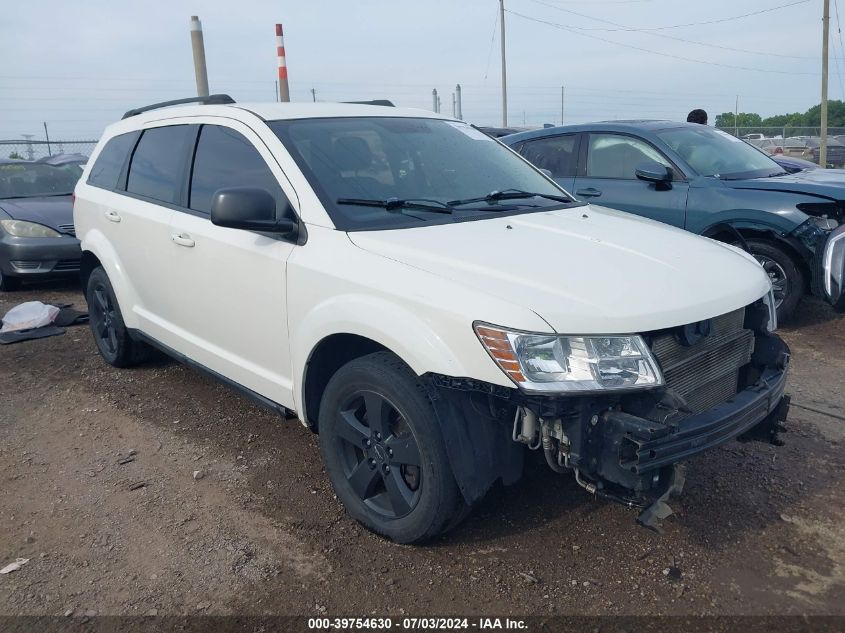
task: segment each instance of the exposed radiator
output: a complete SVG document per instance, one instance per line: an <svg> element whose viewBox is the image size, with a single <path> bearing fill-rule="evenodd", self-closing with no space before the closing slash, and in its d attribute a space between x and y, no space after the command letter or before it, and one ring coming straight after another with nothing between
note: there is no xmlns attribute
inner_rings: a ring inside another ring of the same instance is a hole
<svg viewBox="0 0 845 633"><path fill-rule="evenodd" d="M652 350L662 369L667 386L684 399L693 413L699 413L727 400L737 393L740 368L749 363L754 347L754 332L743 328L745 308L711 319L711 333L691 346L682 345L676 335L672 332L659 335L653 339Z"/></svg>

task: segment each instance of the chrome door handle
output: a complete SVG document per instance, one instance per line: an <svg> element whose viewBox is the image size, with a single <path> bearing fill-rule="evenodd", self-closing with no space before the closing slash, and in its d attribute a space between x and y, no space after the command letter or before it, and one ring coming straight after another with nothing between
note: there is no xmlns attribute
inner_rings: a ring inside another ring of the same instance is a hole
<svg viewBox="0 0 845 633"><path fill-rule="evenodd" d="M603 193L599 190L591 187L589 188L580 189L575 192L577 196L590 197L599 197Z"/></svg>
<svg viewBox="0 0 845 633"><path fill-rule="evenodd" d="M105 217L109 220L116 223L121 221L121 217L116 211L108 210L104 212Z"/></svg>
<svg viewBox="0 0 845 633"><path fill-rule="evenodd" d="M171 237L172 240L175 244L186 247L195 247L195 242L188 234L184 233L180 233L178 234L172 234Z"/></svg>

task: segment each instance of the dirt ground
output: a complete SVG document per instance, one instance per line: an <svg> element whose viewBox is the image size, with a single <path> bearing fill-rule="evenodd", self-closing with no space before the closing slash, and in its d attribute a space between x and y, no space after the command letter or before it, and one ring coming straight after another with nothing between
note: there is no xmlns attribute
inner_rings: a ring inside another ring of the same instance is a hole
<svg viewBox="0 0 845 633"><path fill-rule="evenodd" d="M315 436L295 421L285 421L196 372L164 359L133 370L116 370L100 360L87 327L72 327L62 336L0 347L0 567L20 557L30 559L20 570L0 577L0 615L285 614L311 615L496 614L828 614L845 615L845 321L818 302L805 301L799 321L781 332L792 348L794 361L788 392L794 397L784 446L731 442L688 463L686 488L661 536L635 525L635 511L591 497L569 477L556 475L534 459L518 486L494 490L459 528L427 547L396 546L367 532L346 516L333 495L321 463ZM57 284L0 295L0 314L26 299L86 305L74 285Z"/></svg>

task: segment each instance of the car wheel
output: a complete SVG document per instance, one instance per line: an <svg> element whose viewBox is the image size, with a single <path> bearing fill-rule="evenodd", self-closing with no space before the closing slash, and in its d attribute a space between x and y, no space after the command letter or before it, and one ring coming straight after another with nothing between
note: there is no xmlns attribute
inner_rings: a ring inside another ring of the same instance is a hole
<svg viewBox="0 0 845 633"><path fill-rule="evenodd" d="M12 291L17 290L21 287L22 283L21 279L16 277L12 277L5 275L0 270L0 291Z"/></svg>
<svg viewBox="0 0 845 633"><path fill-rule="evenodd" d="M330 380L323 395L319 417L320 446L334 490L349 514L368 529L399 543L418 543L429 539L452 527L452 520L466 508L453 475L433 406L420 380L399 358L388 352L379 352L352 361L340 368Z"/></svg>
<svg viewBox="0 0 845 633"><path fill-rule="evenodd" d="M791 255L769 241L749 239L747 243L752 254L760 263L771 280L779 322L786 322L792 317L805 291L805 280Z"/></svg>
<svg viewBox="0 0 845 633"><path fill-rule="evenodd" d="M143 343L132 339L126 327L111 284L103 267L98 267L90 275L86 291L86 297L89 309L89 322L95 342L102 357L110 364L116 367L130 367L146 360L150 357L151 348Z"/></svg>

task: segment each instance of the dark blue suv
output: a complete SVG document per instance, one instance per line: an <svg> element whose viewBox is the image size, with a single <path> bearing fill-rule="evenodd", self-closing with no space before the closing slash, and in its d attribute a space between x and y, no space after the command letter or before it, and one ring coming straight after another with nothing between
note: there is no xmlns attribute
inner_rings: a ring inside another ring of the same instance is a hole
<svg viewBox="0 0 845 633"><path fill-rule="evenodd" d="M768 272L772 280L780 319L789 319L805 291L823 292L821 257L829 232L845 220L845 171L816 169L789 174L761 151L724 132L703 125L662 121L620 121L540 129L511 135L499 139L552 177L576 198L665 222L721 241L746 245Z"/></svg>

